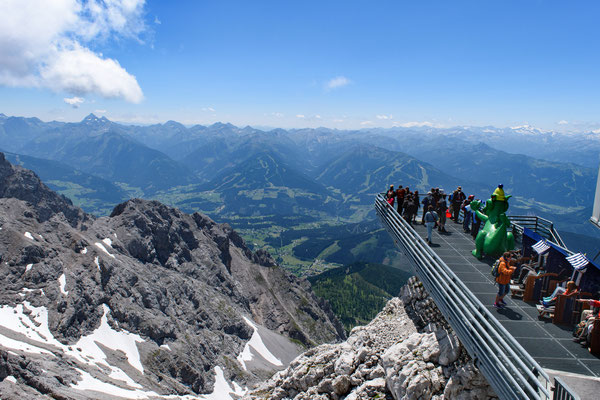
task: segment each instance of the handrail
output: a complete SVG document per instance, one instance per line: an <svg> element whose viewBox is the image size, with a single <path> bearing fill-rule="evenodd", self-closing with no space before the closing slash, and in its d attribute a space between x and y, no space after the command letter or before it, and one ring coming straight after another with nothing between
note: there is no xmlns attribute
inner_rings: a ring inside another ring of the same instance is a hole
<svg viewBox="0 0 600 400"><path fill-rule="evenodd" d="M549 399L550 378L547 374L485 307L443 261L385 200L381 193L375 200L376 210L387 231L412 263L416 273L446 319L452 327L471 356L477 364L498 396L503 399Z"/></svg>
<svg viewBox="0 0 600 400"><path fill-rule="evenodd" d="M509 215L509 219L512 225L522 234L524 228L528 228L532 230L563 248L566 249L566 246L558 232L555 228L553 222L543 218L536 216Z"/></svg>
<svg viewBox="0 0 600 400"><path fill-rule="evenodd" d="M573 391L563 380L558 377L555 377L555 384L554 395L553 400L580 400L580 397L575 393Z"/></svg>

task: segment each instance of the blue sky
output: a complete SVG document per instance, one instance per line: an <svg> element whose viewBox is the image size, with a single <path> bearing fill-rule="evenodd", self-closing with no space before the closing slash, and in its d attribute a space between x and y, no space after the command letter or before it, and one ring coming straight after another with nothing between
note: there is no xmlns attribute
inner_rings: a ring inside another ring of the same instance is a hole
<svg viewBox="0 0 600 400"><path fill-rule="evenodd" d="M134 123L151 123L175 120L188 124L222 122L290 128L321 126L351 128L425 125L440 126L473 125L511 126L529 124L542 129L580 131L600 129L599 94L600 37L596 28L600 9L598 2L520 1L396 1L360 2L308 1L236 2L115 0L109 4L99 1L56 0L64 8L49 10L45 0L8 0L0 8L0 24L21 19L27 23L0 29L0 54L12 54L15 48L33 50L0 63L0 111L8 115L37 116L44 120L79 120L91 112L106 115L109 119ZM52 26L51 18L63 18L66 12L73 22L46 29L31 35L32 26ZM35 5L28 12L42 15L24 14L22 3ZM14 33L17 29L29 30L19 37Z"/></svg>

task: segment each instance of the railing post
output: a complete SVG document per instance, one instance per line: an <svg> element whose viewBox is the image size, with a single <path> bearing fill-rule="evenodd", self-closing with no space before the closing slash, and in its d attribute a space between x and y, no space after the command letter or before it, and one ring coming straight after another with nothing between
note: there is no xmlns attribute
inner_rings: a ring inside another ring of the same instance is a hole
<svg viewBox="0 0 600 400"><path fill-rule="evenodd" d="M580 397L565 383L559 377L555 377L555 383L554 387L553 400L580 400Z"/></svg>

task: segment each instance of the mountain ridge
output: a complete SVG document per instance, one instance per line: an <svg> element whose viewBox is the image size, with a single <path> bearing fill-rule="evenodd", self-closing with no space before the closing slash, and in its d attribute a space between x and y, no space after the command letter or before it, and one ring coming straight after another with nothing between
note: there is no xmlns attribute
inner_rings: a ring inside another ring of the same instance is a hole
<svg viewBox="0 0 600 400"><path fill-rule="evenodd" d="M31 172L9 163L0 154L0 252L2 259L0 266L0 314L21 316L0 319L0 376L9 375L24 385L14 398L36 398L42 394L68 398L102 398L88 392L85 386L91 376L115 393L195 394L211 392L220 375L228 382L246 386L280 367L268 359L289 361L300 351L295 343L313 344L344 338L343 330L328 307L311 292L309 284L278 267L267 252L251 252L240 236L226 224L218 224L202 214L189 215L155 201L133 199L117 205L110 216L97 218L85 214L67 199L52 192ZM244 348L259 330L274 356ZM118 343L132 343L124 347Z"/></svg>

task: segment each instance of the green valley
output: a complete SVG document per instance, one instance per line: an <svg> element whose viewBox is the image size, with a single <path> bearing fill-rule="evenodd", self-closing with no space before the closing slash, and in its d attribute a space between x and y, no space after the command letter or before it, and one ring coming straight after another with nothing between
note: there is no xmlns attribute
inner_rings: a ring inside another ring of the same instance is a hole
<svg viewBox="0 0 600 400"><path fill-rule="evenodd" d="M350 265L329 270L319 275L310 277L309 280L315 293L329 302L334 312L342 322L347 333L356 325L363 325L372 320L390 298L398 295L400 289L412 274L402 270L385 265L372 263L354 263Z"/></svg>

